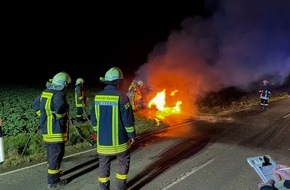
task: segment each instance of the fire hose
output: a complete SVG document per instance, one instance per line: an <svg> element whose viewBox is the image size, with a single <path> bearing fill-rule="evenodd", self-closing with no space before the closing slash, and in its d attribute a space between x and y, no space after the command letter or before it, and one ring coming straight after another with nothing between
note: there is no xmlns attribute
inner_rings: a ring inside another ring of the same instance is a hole
<svg viewBox="0 0 290 190"><path fill-rule="evenodd" d="M90 120L87 115L85 110L84 107L82 107L83 111L84 114L88 122ZM93 127L91 123L89 123L91 127Z"/></svg>
<svg viewBox="0 0 290 190"><path fill-rule="evenodd" d="M89 141L84 137L82 136L78 129L73 123L71 119L70 118L70 123L74 128L79 137L83 140L88 142L90 146L91 146L95 145Z"/></svg>
<svg viewBox="0 0 290 190"><path fill-rule="evenodd" d="M2 132L2 127L0 124L0 163L4 162L5 157L4 150L4 145L2 137L3 133ZM81 135L77 127L73 124L72 119L69 119L70 123L74 128L79 137L84 141L87 141L91 147L92 146L96 143L93 143L89 141ZM40 127L39 125L34 132L30 134L25 145L21 154L21 158L23 156L32 137L32 135L36 134L38 131ZM89 119L85 111L84 106L83 108L83 112L87 120L89 121ZM91 133L91 137L94 141L96 139L94 138ZM89 123L91 127L92 127L91 123Z"/></svg>
<svg viewBox="0 0 290 190"><path fill-rule="evenodd" d="M83 140L88 142L90 146L92 146L96 143L93 143L91 142L96 140L95 134L90 134L91 138L92 138L91 141L89 141L85 138L82 136L77 127L73 124L72 119L70 119L70 122L72 126L73 126L77 133L79 137ZM84 106L83 108L82 106L83 112L87 120L87 121L91 121L90 120L87 114L86 113ZM90 126L93 128L92 124L89 122Z"/></svg>
<svg viewBox="0 0 290 190"><path fill-rule="evenodd" d="M0 163L2 163L3 162L5 157L4 156L4 148L2 136L2 128L0 125ZM21 158L23 156L25 152L32 137L32 135L36 134L38 131L40 126L38 126L36 130L32 133L29 136L23 150L21 154ZM79 131L75 125L73 123L71 119L70 118L70 122L71 124L74 128L79 137L84 141L87 141L91 147L92 146L95 144L89 141L81 135ZM87 119L88 119L88 117L85 112L84 112ZM91 123L90 125L92 126Z"/></svg>
<svg viewBox="0 0 290 190"><path fill-rule="evenodd" d="M40 127L39 125L34 131L34 132L30 134L28 139L26 143L22 152L21 157L23 156L27 148L29 142L30 142L32 135L36 134L38 131Z"/></svg>
<svg viewBox="0 0 290 190"><path fill-rule="evenodd" d="M0 127L0 151L1 149L0 154L0 162L1 164L4 160L4 150L2 137L2 133L1 126ZM25 145L23 150L21 154L21 158L23 156L25 152L32 137L32 135L34 135L38 132L39 128L39 125L38 127L34 132L30 134ZM93 146L94 144L90 142L80 134L80 133L76 126L72 123L72 122L70 118L70 122L72 126L73 126L77 133L79 137L83 140L88 142L90 146Z"/></svg>

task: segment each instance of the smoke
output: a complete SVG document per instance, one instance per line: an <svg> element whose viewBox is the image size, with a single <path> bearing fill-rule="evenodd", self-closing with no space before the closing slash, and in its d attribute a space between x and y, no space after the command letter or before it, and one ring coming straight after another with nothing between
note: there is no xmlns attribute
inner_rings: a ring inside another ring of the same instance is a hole
<svg viewBox="0 0 290 190"><path fill-rule="evenodd" d="M181 24L181 29L172 31L166 42L157 44L149 55L146 63L139 67L135 74L137 79L141 79L151 88L157 89L168 88L176 88L183 89L182 97L196 97L210 91L216 91L229 86L234 86L246 89L250 83L254 82L261 81L266 77L272 83L281 84L289 74L290 70L290 0L254 0L250 1L238 0L220 0L217 6L211 6L211 1L208 1L206 5L211 8L216 7L207 17L195 16L184 19Z"/></svg>

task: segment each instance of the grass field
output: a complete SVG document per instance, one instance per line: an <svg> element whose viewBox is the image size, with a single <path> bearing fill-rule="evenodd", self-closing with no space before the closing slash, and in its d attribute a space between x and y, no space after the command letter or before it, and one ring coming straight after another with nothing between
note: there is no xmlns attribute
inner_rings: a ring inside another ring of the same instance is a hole
<svg viewBox="0 0 290 190"><path fill-rule="evenodd" d="M3 171L8 168L17 167L21 165L30 164L34 162L45 161L46 157L46 151L41 134L35 127L39 120L34 115L35 113L31 110L30 105L33 99L41 91L33 89L28 89L25 91L19 89L16 94L15 91L8 91L6 88L4 96L2 91L0 102L2 107L0 115L1 117L8 114L10 116L4 117L3 127L7 127L6 134L3 138L4 139L5 153L5 161L0 165L0 169ZM227 114L253 106L259 106L259 97L255 94L240 92L235 89L227 89L229 90L217 93L212 93L196 102L196 105L198 112L194 114L204 115L205 114L217 115L222 114ZM93 131L89 121L81 125L75 124L73 119L70 126L69 141L66 145L66 154L74 153L80 150L84 150L92 148L89 143L91 139L90 135ZM163 128L167 126L166 120L159 119L155 117L154 111L145 108L144 110L135 112L135 124L137 136L145 133ZM272 102L287 98L287 93L282 91L272 94L270 101ZM70 104L73 104L73 95L68 93L68 100ZM93 93L88 93L89 97L93 96ZM31 127L27 127L23 131L23 125ZM14 102L10 99L14 97ZM8 132L12 132L9 136ZM71 111L73 114L74 110ZM28 124L24 122L29 122Z"/></svg>

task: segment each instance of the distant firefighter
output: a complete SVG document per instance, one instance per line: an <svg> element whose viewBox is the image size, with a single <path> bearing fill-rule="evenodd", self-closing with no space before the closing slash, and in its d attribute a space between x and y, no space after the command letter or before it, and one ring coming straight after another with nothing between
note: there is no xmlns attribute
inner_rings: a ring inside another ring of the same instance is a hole
<svg viewBox="0 0 290 190"><path fill-rule="evenodd" d="M260 98L260 105L261 109L263 109L268 110L269 98L271 94L270 84L269 81L265 80L263 80L263 85L261 89L259 90Z"/></svg>
<svg viewBox="0 0 290 190"><path fill-rule="evenodd" d="M75 103L77 114L77 123L81 123L80 124L85 122L85 119L83 119L84 110L86 106L86 101L87 99L85 95L84 88L84 80L83 78L79 78L76 80L75 87Z"/></svg>
<svg viewBox="0 0 290 190"><path fill-rule="evenodd" d="M127 95L128 95L130 102L131 105L133 110L136 111L137 109L142 107L143 105L143 101L140 88L143 86L143 81L141 81L141 80L137 82L134 80L133 80L130 85L128 91Z"/></svg>

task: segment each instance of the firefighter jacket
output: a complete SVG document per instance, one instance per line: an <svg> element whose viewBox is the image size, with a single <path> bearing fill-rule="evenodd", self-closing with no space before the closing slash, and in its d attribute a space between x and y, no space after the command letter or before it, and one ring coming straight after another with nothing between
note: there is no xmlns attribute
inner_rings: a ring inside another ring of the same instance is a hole
<svg viewBox="0 0 290 190"><path fill-rule="evenodd" d="M32 104L32 108L34 109L37 116L38 117L40 117L40 99L41 95L39 96L37 96L34 100Z"/></svg>
<svg viewBox="0 0 290 190"><path fill-rule="evenodd" d="M36 111L40 110L40 129L42 133L43 139L46 142L50 143L63 142L67 142L68 140L69 115L69 106L66 99L66 95L64 91L60 91L47 89L42 92L41 96L37 97L32 104L32 108Z"/></svg>
<svg viewBox="0 0 290 190"><path fill-rule="evenodd" d="M271 90L269 86L263 86L263 88L259 91L260 95L260 99L263 99L268 100L271 93Z"/></svg>
<svg viewBox="0 0 290 190"><path fill-rule="evenodd" d="M129 87L128 90L130 93L134 93L135 92L137 88L137 84L133 82L132 82Z"/></svg>
<svg viewBox="0 0 290 190"><path fill-rule="evenodd" d="M118 90L116 86L112 85L107 85L104 89L96 94L92 105L91 114L91 120L93 128L97 135L97 153L103 155L115 155L123 152L129 149L128 140L136 137L134 124L135 122L133 111L128 98L124 92Z"/></svg>
<svg viewBox="0 0 290 190"><path fill-rule="evenodd" d="M133 82L132 82L129 87L128 91L130 96L132 97L133 101L137 101L141 98L141 94L140 87L139 85Z"/></svg>
<svg viewBox="0 0 290 190"><path fill-rule="evenodd" d="M85 107L85 103L86 99L84 92L83 87L80 83L79 85L76 85L75 90L75 103L76 107Z"/></svg>

